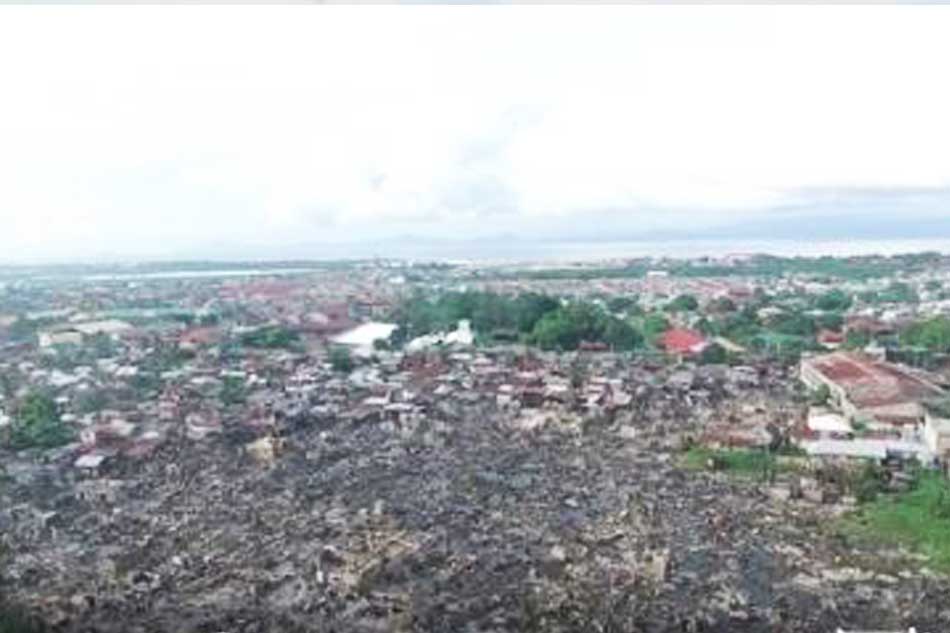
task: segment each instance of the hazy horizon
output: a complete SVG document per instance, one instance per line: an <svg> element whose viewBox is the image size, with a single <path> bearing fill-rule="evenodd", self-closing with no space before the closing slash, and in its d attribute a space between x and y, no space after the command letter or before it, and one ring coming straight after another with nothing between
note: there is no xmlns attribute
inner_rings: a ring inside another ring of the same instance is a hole
<svg viewBox="0 0 950 633"><path fill-rule="evenodd" d="M0 8L0 78L6 90L0 105L0 221L0 261L11 263L116 260L322 258L321 249L339 257L461 251L487 258L521 248L531 257L549 250L580 251L585 244L648 243L656 246L684 240L782 240L806 244L950 239L950 120L950 87L939 79L950 53L950 9L938 6L717 6L549 6L541 21L533 7L300 7L18 6Z"/></svg>
<svg viewBox="0 0 950 633"><path fill-rule="evenodd" d="M50 258L16 261L0 259L0 267L117 266L180 264L257 264L261 265L334 261L381 259L400 261L425 261L489 263L539 263L544 264L644 258L695 259L755 254L781 257L864 256L891 256L930 252L950 255L950 238L882 239L834 239L812 240L780 239L732 239L697 238L678 240L621 240L549 242L498 242L434 240L423 244L397 240L380 244L366 243L357 248L344 244L326 244L308 247L293 245L276 252L242 256L206 251L201 254L159 257L107 255L72 258Z"/></svg>

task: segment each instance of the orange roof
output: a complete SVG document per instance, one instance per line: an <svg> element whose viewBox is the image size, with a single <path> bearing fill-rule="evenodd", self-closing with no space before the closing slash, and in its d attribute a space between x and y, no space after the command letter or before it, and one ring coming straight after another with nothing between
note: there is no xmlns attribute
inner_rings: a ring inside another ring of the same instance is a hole
<svg viewBox="0 0 950 633"><path fill-rule="evenodd" d="M675 328L667 331L662 335L661 342L662 346L669 352L685 354L701 352L706 343L705 338L699 333L693 330Z"/></svg>

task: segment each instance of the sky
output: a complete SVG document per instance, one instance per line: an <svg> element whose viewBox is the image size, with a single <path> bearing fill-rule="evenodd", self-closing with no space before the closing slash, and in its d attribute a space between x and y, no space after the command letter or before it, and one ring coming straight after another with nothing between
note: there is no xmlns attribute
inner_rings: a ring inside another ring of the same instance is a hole
<svg viewBox="0 0 950 633"><path fill-rule="evenodd" d="M321 257L324 252L385 253L388 245L470 242L657 240L699 237L841 238L950 237L950 83L945 78L950 52L950 6L117 6L0 6L0 262L104 259Z"/></svg>

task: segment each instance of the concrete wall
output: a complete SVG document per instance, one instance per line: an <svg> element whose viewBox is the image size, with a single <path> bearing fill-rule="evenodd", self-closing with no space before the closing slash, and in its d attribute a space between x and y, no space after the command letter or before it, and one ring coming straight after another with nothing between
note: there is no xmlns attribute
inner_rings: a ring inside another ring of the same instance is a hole
<svg viewBox="0 0 950 633"><path fill-rule="evenodd" d="M939 456L950 455L950 420L943 418L937 418L933 416L928 412L925 416L924 431L924 437L927 444L931 451Z"/></svg>
<svg viewBox="0 0 950 633"><path fill-rule="evenodd" d="M847 392L839 385L827 379L825 376L810 365L807 360L802 360L800 367L800 377L804 384L812 389L817 389L823 385L827 387L830 393L830 403L839 409L846 418L853 421L858 412L857 408L848 398Z"/></svg>

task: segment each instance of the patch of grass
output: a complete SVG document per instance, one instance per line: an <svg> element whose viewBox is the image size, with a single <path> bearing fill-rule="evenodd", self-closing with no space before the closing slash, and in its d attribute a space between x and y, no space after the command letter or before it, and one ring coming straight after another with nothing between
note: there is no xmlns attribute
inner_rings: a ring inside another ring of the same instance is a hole
<svg viewBox="0 0 950 633"><path fill-rule="evenodd" d="M904 545L928 557L933 567L950 574L950 482L937 472L921 472L911 490L903 494L882 496L861 506L858 511L846 518L842 527L846 533L860 538L897 545Z"/></svg>
<svg viewBox="0 0 950 633"><path fill-rule="evenodd" d="M28 615L26 611L17 607L7 606L0 604L0 633L44 633L47 629L42 623Z"/></svg>
<svg viewBox="0 0 950 633"><path fill-rule="evenodd" d="M775 452L776 455L786 457L807 457L808 453L802 448L796 445L785 443L783 443L781 447Z"/></svg>
<svg viewBox="0 0 950 633"><path fill-rule="evenodd" d="M777 464L774 456L766 451L747 449L713 449L702 447L692 447L683 455L682 466L691 470L707 470L711 459L717 469L731 473L751 476L768 474L775 471Z"/></svg>

